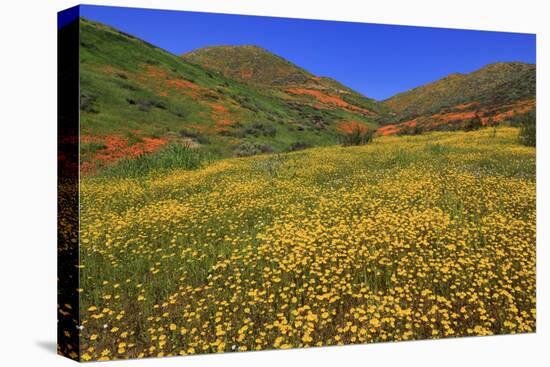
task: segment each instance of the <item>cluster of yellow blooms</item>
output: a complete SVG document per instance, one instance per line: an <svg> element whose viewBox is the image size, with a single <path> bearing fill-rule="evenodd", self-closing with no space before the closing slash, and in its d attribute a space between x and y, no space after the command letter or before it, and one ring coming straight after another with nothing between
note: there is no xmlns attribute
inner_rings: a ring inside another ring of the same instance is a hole
<svg viewBox="0 0 550 367"><path fill-rule="evenodd" d="M383 137L368 146L316 148L294 153L222 160L196 171L180 171L138 179L84 178L81 187L81 351L83 360L128 358L434 338L531 332L535 331L535 212L535 149L518 145L514 128L501 128L494 137L492 131L439 133L410 137Z"/></svg>

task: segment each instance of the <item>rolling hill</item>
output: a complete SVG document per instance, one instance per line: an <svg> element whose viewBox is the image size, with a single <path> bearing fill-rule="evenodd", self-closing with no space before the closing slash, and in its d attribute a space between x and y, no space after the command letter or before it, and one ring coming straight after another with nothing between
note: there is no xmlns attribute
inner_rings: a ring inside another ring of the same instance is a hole
<svg viewBox="0 0 550 367"><path fill-rule="evenodd" d="M209 54L213 48L195 51L193 59L179 57L130 35L99 23L81 19L80 25L81 107L81 158L83 170L92 172L122 159L156 151L171 143L183 144L217 157L242 156L265 152L288 151L310 146L334 145L338 142L338 127L351 121L377 128L388 108L330 79L317 77L279 57L257 47L226 48L242 58L235 56L236 64L251 65L255 59L248 63L243 60L259 54L256 68L264 73L252 73L254 83L230 73L222 73L196 63L198 55ZM263 68L267 65L273 64L273 68Z"/></svg>
<svg viewBox="0 0 550 367"><path fill-rule="evenodd" d="M535 107L536 81L536 65L517 62L502 62L488 65L478 70L468 74L455 73L436 81L396 95L383 101L393 112L393 122L398 123L384 127L379 131L389 134L403 128L417 126L424 130L443 128L450 128L472 118L479 118L484 124L493 121L497 122L505 120L514 115L527 112Z"/></svg>
<svg viewBox="0 0 550 367"><path fill-rule="evenodd" d="M442 79L397 95L381 102L368 98L332 79L317 76L259 46L216 46L203 48L180 56L175 55L130 35L103 24L80 18L81 168L86 173L97 172L122 160L162 150L171 145L183 146L212 158L253 155L258 153L291 151L309 147L334 145L339 142L341 132L351 125L360 124L377 130L378 136L434 130L454 130L473 120L486 124L503 121L517 114L525 113L535 108L535 65L520 63L495 63L469 74L452 74Z"/></svg>
<svg viewBox="0 0 550 367"><path fill-rule="evenodd" d="M373 117L384 118L389 109L384 105L372 99L366 97L333 79L314 75L283 58L257 46L247 45L243 46L217 46L202 48L180 56L185 60L235 80L255 86L275 88L284 92L303 102L307 102L312 97L321 106L336 105L343 109L358 112L362 112Z"/></svg>
<svg viewBox="0 0 550 367"><path fill-rule="evenodd" d="M253 45L245 45L243 46L217 46L201 48L185 54L181 55L183 59L195 64L201 65L207 69L218 72L229 78L256 85L285 86L296 84L305 84L309 82L314 82L315 76L296 65L260 47Z"/></svg>

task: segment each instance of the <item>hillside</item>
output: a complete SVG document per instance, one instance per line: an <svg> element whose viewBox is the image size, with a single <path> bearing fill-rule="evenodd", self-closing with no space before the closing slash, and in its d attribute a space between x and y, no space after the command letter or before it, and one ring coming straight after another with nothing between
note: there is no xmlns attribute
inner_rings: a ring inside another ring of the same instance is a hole
<svg viewBox="0 0 550 367"><path fill-rule="evenodd" d="M338 127L352 120L376 128L382 112L385 108L330 79L318 78L272 54L265 55L275 66L265 71L263 79L285 80L285 87L275 88L261 83L253 84L233 79L205 68L103 24L81 19L81 153L82 169L89 173L123 159L155 151L173 143L184 145L216 157L242 156L272 151L287 151L312 146L332 145L338 143ZM255 47L245 47L264 55L268 52ZM293 71L277 71L284 65Z"/></svg>
<svg viewBox="0 0 550 367"><path fill-rule="evenodd" d="M279 348L530 332L536 331L536 220L535 149L518 144L516 128L500 128L495 137L489 129L472 132L439 132L410 137L382 137L374 144L350 148L324 147L286 154L221 160L199 170L176 170L162 174L155 173L137 180L85 177L81 183L81 288L82 351L85 359L114 359Z"/></svg>
<svg viewBox="0 0 550 367"><path fill-rule="evenodd" d="M381 103L365 98L354 91L329 78L317 77L284 59L256 46L215 46L201 49L182 55L185 60L230 78L255 86L267 86L300 96L314 96L319 102L343 100L354 105L346 108L356 109L355 105L377 113L375 120L383 126L379 129L379 134L387 135L412 131L421 131L443 129L456 129L473 119L479 118L482 123L503 121L515 115L527 112L535 107L535 65L520 63L494 63L469 74L455 73L435 82L399 94Z"/></svg>
<svg viewBox="0 0 550 367"><path fill-rule="evenodd" d="M253 84L270 85L276 85L303 84L314 80L314 75L284 59L260 47L252 45L247 45L243 46L218 46L202 48L182 55L181 57L185 60L195 64L201 65L207 69L216 71L232 79Z"/></svg>
<svg viewBox="0 0 550 367"><path fill-rule="evenodd" d="M338 144L341 131L354 124L366 125L384 135L431 130L449 130L459 128L467 121L477 119L486 124L492 121L501 121L533 109L535 105L535 65L519 63L495 63L469 74L453 74L440 80L397 95L381 103L360 94L332 79L317 76L262 48L255 46L219 46L203 48L181 56L174 55L139 39L102 24L81 18L80 50L81 66L81 167L84 173L95 173L122 160L162 150L169 145L185 146L201 155L217 158L254 155L259 153L291 151L311 147Z"/></svg>
<svg viewBox="0 0 550 367"><path fill-rule="evenodd" d="M469 74L461 74L455 73L436 81L396 95L383 102L393 111L393 121L409 127L418 125L425 129L456 124L472 118L479 118L485 123L490 119L497 122L505 120L513 115L524 113L535 107L536 81L536 65L514 62L502 63L491 64ZM391 132L396 126L388 126L381 131Z"/></svg>
<svg viewBox="0 0 550 367"><path fill-rule="evenodd" d="M246 45L244 46L217 46L202 48L185 54L180 57L187 61L202 66L206 69L219 73L229 78L254 86L276 88L303 102L313 97L316 103L322 106L328 107L335 105L347 110L364 113L373 117L384 116L388 111L386 106L366 97L333 79L314 75L283 58L257 46Z"/></svg>

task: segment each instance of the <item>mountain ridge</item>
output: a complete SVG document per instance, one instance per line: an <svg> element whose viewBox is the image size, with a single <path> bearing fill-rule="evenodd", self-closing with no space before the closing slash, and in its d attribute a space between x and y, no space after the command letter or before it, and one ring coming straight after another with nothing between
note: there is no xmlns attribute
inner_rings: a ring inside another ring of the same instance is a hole
<svg viewBox="0 0 550 367"><path fill-rule="evenodd" d="M200 65L210 70L218 72L229 78L252 84L277 85L289 81L285 78L306 80L315 76L303 68L280 56L258 45L217 45L204 47L183 54L179 57L189 62Z"/></svg>
<svg viewBox="0 0 550 367"><path fill-rule="evenodd" d="M330 77L316 75L286 59L258 45L241 45L237 46L221 45L202 48L180 55L184 60L222 74L226 77L240 81L250 85L261 86L267 86L287 91L291 89L290 93L313 96L322 101L337 98L344 101L341 105L351 104L366 110L370 110L384 116L387 112L385 106ZM324 96L320 93L326 93L330 96Z"/></svg>
<svg viewBox="0 0 550 367"><path fill-rule="evenodd" d="M81 123L83 146L81 157L84 165L92 171L120 160L152 152L172 143L185 144L195 149L204 150L216 157L240 156L272 151L277 152L312 146L334 145L339 142L339 125L352 121L377 129L383 107L372 100L344 89L330 80L320 78L326 89L312 88L302 83L288 84L275 88L264 85L255 85L228 78L200 65L192 63L135 37L103 24L80 18L81 84ZM313 75L298 68L300 74L309 82L320 83ZM279 65L292 68L290 75L297 72L293 65L277 57ZM268 54L270 61L275 56Z"/></svg>
<svg viewBox="0 0 550 367"><path fill-rule="evenodd" d="M410 118L425 114L438 112L441 108L460 104L478 99L486 104L495 102L495 95L501 96L503 100L510 101L522 99L514 96L506 96L516 91L511 90L503 91L501 86L512 81L518 81L527 76L531 77L526 88L519 88L522 93L521 98L535 97L535 87L534 80L536 65L522 62L494 62L486 65L469 73L453 73L434 81L416 87L404 92L399 93L382 101L396 112L401 114L405 118Z"/></svg>
<svg viewBox="0 0 550 367"><path fill-rule="evenodd" d="M412 89L380 102L368 97L329 77L318 76L257 45L231 46L211 46L178 56L140 39L106 25L80 18L81 90L82 163L92 171L120 160L154 152L168 144L176 143L207 152L216 157L240 156L269 152L280 152L339 143L342 127L357 124L367 126L382 135L402 133L414 128L414 132L455 127L470 119L479 117L483 122L504 120L517 113L522 113L535 107L535 64L497 62L469 74L454 73L436 81Z"/></svg>

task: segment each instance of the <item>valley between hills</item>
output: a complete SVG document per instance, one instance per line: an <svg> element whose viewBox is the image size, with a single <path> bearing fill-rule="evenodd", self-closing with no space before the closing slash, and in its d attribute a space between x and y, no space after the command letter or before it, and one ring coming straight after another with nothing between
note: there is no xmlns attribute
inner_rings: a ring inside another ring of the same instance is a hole
<svg viewBox="0 0 550 367"><path fill-rule="evenodd" d="M368 130L376 136L417 134L432 131L464 130L466 125L482 126L504 124L535 109L535 65L516 62L490 64L470 74L455 74L380 101L366 97L333 79L317 76L258 46L223 46L207 47L176 56L134 37L99 23L81 19L80 33L81 91L81 170L84 174L115 173L113 167L119 163L128 166L128 160L181 146L191 149L198 160L208 160L295 151L313 147L331 146L342 142L341 136L355 129Z"/></svg>

